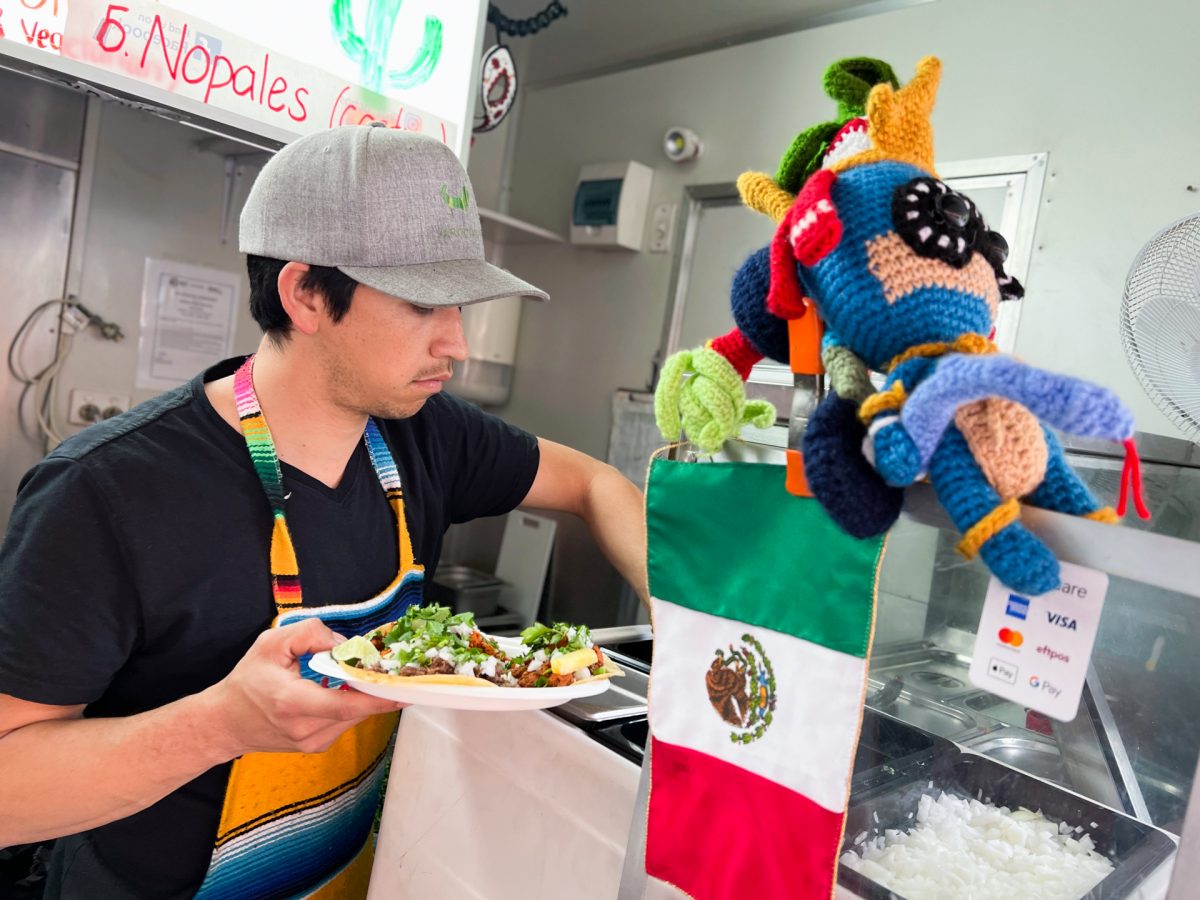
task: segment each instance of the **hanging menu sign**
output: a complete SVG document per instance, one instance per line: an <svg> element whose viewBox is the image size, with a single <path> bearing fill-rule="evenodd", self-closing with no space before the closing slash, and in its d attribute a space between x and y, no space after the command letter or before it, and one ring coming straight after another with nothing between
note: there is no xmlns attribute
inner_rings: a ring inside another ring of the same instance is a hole
<svg viewBox="0 0 1200 900"><path fill-rule="evenodd" d="M141 0L0 0L0 55L7 54L62 70L65 74L160 105L221 122L283 142L300 135L339 125L383 121L389 126L430 135L450 145L462 156L471 132L467 117L473 115L473 74L483 20L483 0L322 0L256 0L250 3L227 0L176 0L170 4Z"/></svg>

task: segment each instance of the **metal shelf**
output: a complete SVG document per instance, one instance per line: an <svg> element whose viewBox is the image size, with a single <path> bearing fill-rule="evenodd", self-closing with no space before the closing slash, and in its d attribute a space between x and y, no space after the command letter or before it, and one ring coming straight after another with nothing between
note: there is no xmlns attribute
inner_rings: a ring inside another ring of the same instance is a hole
<svg viewBox="0 0 1200 900"><path fill-rule="evenodd" d="M481 221L484 240L492 243L511 244L546 243L565 243L564 237L556 233L492 210L480 207L478 211Z"/></svg>

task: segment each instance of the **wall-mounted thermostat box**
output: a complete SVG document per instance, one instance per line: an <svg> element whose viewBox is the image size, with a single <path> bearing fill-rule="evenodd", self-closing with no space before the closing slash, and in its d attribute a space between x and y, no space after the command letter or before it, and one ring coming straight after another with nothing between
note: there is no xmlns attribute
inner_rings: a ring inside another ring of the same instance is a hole
<svg viewBox="0 0 1200 900"><path fill-rule="evenodd" d="M581 169L572 207L570 238L573 244L603 248L641 249L653 174L651 167L632 161L623 163L590 164Z"/></svg>

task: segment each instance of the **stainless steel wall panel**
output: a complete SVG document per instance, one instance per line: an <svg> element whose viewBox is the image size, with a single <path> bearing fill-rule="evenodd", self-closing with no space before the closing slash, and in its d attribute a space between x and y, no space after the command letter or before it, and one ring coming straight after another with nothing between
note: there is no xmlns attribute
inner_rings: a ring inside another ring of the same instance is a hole
<svg viewBox="0 0 1200 900"><path fill-rule="evenodd" d="M0 145L78 165L82 140L86 97L82 94L0 68Z"/></svg>
<svg viewBox="0 0 1200 900"><path fill-rule="evenodd" d="M62 168L0 151L0 332L5 352L24 319L43 301L63 296L75 191L76 173ZM5 368L0 376L0 529L6 527L20 476L42 456L43 443L25 435L18 422L18 403L23 387ZM26 368L36 371L53 359L57 314L49 309L22 346ZM34 429L31 414L27 419L29 431Z"/></svg>

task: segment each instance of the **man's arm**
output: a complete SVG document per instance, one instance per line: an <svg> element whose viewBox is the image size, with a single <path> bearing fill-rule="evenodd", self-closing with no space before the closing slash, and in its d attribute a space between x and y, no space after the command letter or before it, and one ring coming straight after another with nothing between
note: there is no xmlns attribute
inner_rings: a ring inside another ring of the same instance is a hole
<svg viewBox="0 0 1200 900"><path fill-rule="evenodd" d="M299 677L296 660L300 655L330 648L342 640L316 618L264 632L230 674L210 689L137 716L81 719L82 706L51 706L0 695L0 846L28 843L82 831L137 813L214 766L250 751L318 752L328 747L341 733L367 716L397 710L401 705L355 691L331 691Z"/></svg>
<svg viewBox="0 0 1200 900"><path fill-rule="evenodd" d="M600 548L621 574L636 590L643 603L648 603L644 503L641 491L616 469L583 453L539 437L539 467L533 483L521 506L563 511L577 515L585 521Z"/></svg>

